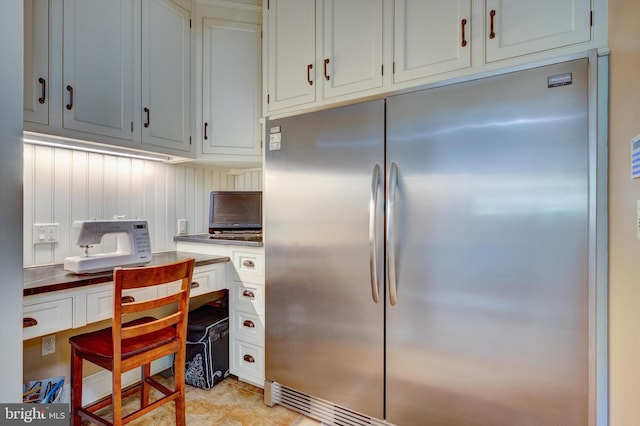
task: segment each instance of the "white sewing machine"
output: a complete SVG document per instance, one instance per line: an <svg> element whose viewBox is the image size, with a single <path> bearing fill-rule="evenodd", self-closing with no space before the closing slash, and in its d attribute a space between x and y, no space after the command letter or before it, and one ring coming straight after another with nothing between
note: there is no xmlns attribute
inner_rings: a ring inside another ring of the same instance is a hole
<svg viewBox="0 0 640 426"><path fill-rule="evenodd" d="M141 220L98 220L94 221L74 221L72 228L72 234L76 244L85 249L85 254L81 256L75 256L64 258L64 269L76 273L85 273L98 272L110 270L117 266L134 266L148 264L151 260L151 248L147 221ZM107 253L89 254L89 248L100 243L105 234L117 234L117 244L115 252Z"/></svg>

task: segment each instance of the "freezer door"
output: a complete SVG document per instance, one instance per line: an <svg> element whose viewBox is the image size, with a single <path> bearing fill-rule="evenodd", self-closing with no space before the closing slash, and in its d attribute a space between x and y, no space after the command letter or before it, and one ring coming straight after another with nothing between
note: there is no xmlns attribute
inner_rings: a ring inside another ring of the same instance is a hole
<svg viewBox="0 0 640 426"><path fill-rule="evenodd" d="M389 229L394 241L388 242L392 288L389 295L398 294L394 305L387 301L386 353L386 420L397 425L588 425L589 392L589 213L589 154L587 116L587 59L393 97L387 101L387 149L388 173L397 166L397 186L390 189L395 207Z"/></svg>
<svg viewBox="0 0 640 426"><path fill-rule="evenodd" d="M264 197L265 224L266 356L266 378L298 391L377 418L383 418L384 342L384 295L380 292L378 304L374 300L375 292L384 290L382 265L384 162L384 100L268 121ZM373 252L380 253L376 271L380 283L372 286L371 264L375 262ZM372 248L370 240L370 224L379 237ZM371 208L372 190L378 195L378 202ZM374 179L375 169L379 170L379 179Z"/></svg>

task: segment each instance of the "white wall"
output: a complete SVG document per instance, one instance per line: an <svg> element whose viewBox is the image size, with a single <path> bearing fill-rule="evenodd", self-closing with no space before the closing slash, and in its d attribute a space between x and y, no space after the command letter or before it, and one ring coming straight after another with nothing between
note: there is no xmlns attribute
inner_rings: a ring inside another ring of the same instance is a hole
<svg viewBox="0 0 640 426"><path fill-rule="evenodd" d="M640 425L640 243L636 235L637 221L637 202L640 198L640 179L630 179L630 140L640 133L640 24L640 2L636 0L609 0L610 89L609 140L609 311L610 426L631 426Z"/></svg>
<svg viewBox="0 0 640 426"><path fill-rule="evenodd" d="M66 256L81 254L81 249L73 244L71 237L71 225L74 220L101 219L110 219L115 215L124 215L128 218L141 218L149 222L152 251L156 252L176 249L172 238L177 232L177 219L187 219L188 233L206 233L209 196L211 190L260 190L262 186L262 176L259 170L236 170L182 164L174 165L159 162L25 144L24 149L24 239L23 260L24 266L40 265L63 262ZM33 244L33 227L34 223L59 223L58 244ZM115 238L106 239L100 247L93 247L92 252L109 252L115 250Z"/></svg>
<svg viewBox="0 0 640 426"><path fill-rule="evenodd" d="M0 261L0 269L2 273L2 295L0 299L0 342L2 346L0 353L0 375L2 382L0 389L0 403L17 403L22 401L22 327L21 323L22 311L22 202L22 103L23 75L22 66L23 36L23 7L22 0L0 0L0 152L0 230L2 237Z"/></svg>

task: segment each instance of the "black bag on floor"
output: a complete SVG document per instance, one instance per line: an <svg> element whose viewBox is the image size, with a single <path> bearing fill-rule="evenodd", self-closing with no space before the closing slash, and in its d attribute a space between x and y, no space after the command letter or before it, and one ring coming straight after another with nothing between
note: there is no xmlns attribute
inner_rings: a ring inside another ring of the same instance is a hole
<svg viewBox="0 0 640 426"><path fill-rule="evenodd" d="M188 320L187 331L186 358L185 380L187 384L205 389L209 389L229 375L229 330L228 307L217 307L205 305L190 312Z"/></svg>

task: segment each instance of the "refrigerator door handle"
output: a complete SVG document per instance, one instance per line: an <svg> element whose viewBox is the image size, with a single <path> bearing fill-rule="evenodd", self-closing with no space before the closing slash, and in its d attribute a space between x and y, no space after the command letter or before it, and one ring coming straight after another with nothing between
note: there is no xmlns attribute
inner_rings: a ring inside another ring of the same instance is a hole
<svg viewBox="0 0 640 426"><path fill-rule="evenodd" d="M397 191L398 169L396 164L392 162L390 170L389 183L386 207L387 205L386 241L387 263L387 275L389 290L389 301L392 306L396 304L397 300L397 287L396 264L396 254L394 241L395 237L395 206Z"/></svg>
<svg viewBox="0 0 640 426"><path fill-rule="evenodd" d="M378 265L377 256L377 215L378 196L380 177L380 165L376 164L373 169L372 174L371 195L369 207L369 238L370 260L371 286L372 298L375 304L379 302L379 288L377 270Z"/></svg>

